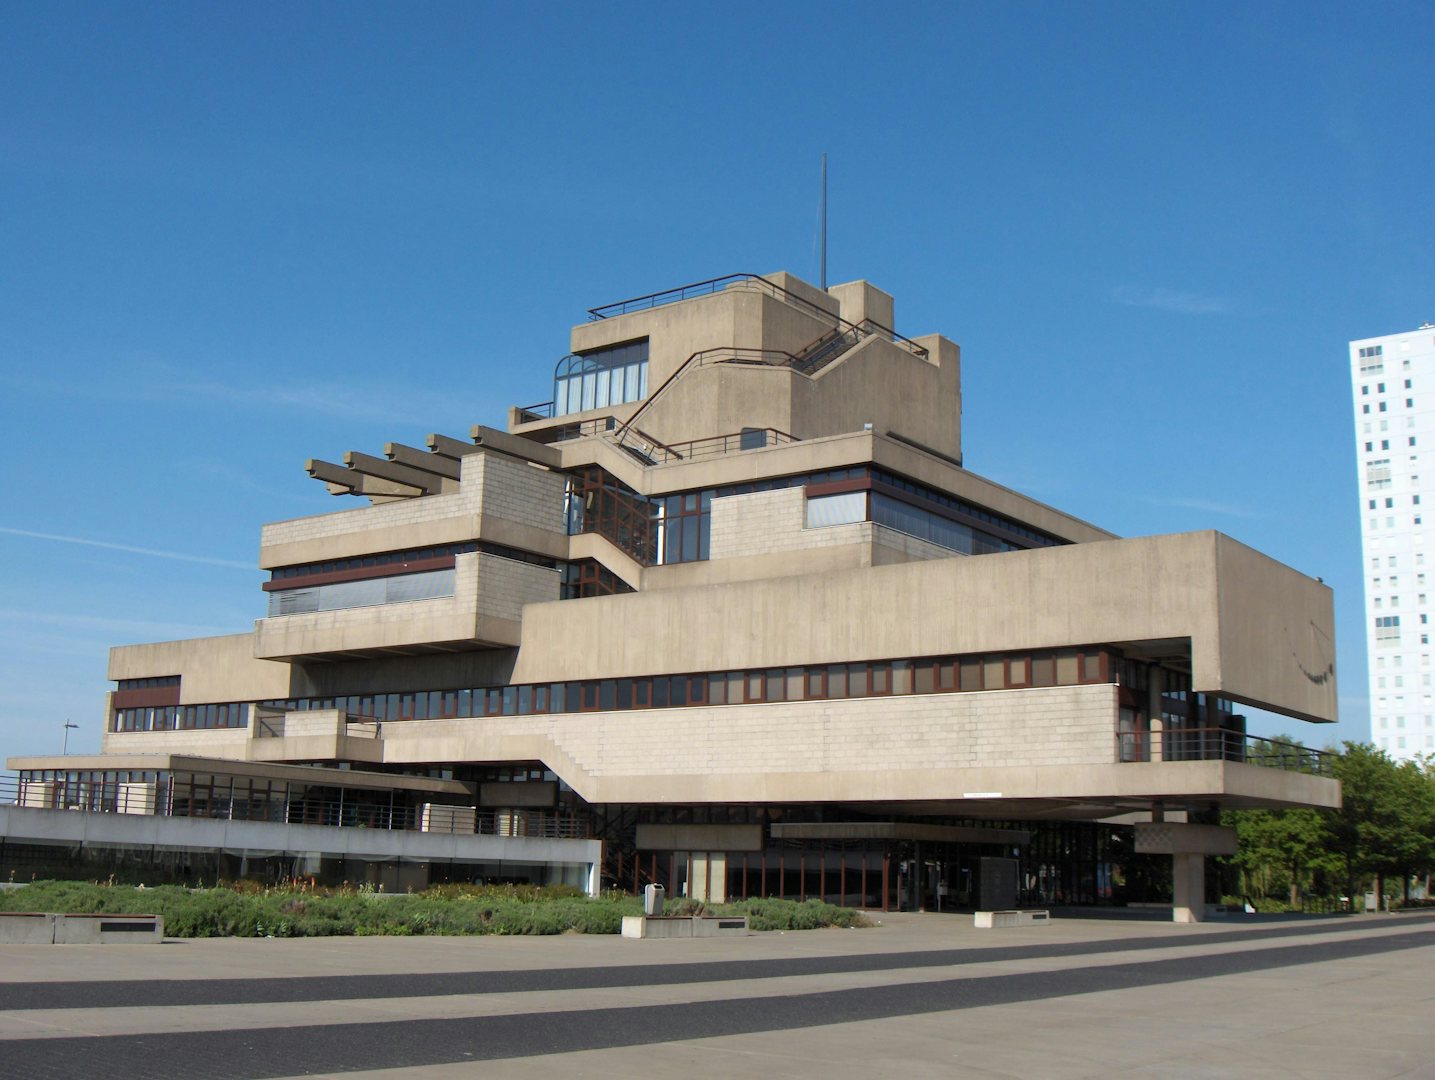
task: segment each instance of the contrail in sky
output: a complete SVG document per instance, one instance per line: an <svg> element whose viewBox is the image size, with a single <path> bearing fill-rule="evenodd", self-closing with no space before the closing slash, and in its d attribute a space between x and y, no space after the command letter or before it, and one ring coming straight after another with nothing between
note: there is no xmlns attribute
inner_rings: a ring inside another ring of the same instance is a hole
<svg viewBox="0 0 1435 1080"><path fill-rule="evenodd" d="M147 548L85 538L33 531L0 526L0 533L29 538L82 545L167 559L248 570L256 569L253 565L233 560Z"/></svg>

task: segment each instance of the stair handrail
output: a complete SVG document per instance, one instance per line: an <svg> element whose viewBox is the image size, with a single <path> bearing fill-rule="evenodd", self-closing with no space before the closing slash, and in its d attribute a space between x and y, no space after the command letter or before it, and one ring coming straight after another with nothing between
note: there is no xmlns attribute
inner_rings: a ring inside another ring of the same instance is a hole
<svg viewBox="0 0 1435 1080"><path fill-rule="evenodd" d="M628 431L633 428L634 423L662 393L690 368L712 362L718 362L714 358L745 360L765 362L767 358L779 358L785 363L793 361L793 355L783 350L763 350L728 347L699 350L693 353L651 393L641 402L639 406L613 434L613 438L621 445Z"/></svg>

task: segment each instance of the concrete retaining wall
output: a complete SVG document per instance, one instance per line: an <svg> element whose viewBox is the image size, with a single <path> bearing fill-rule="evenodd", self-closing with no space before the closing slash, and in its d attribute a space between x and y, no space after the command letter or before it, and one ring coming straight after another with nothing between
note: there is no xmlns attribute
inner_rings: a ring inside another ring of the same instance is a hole
<svg viewBox="0 0 1435 1080"><path fill-rule="evenodd" d="M747 916L713 917L668 917L624 916L622 923L622 936L632 938L660 938L664 939L685 938L729 937L746 936L750 933Z"/></svg>
<svg viewBox="0 0 1435 1080"><path fill-rule="evenodd" d="M163 918L157 915L84 913L76 914L27 913L0 913L0 944L157 944L163 940Z"/></svg>

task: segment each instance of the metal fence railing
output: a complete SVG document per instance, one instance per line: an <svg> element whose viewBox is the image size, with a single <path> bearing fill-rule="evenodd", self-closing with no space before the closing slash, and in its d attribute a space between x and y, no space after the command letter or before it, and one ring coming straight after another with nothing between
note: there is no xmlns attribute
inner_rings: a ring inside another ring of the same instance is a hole
<svg viewBox="0 0 1435 1080"><path fill-rule="evenodd" d="M1312 749L1295 743L1255 736L1226 728L1177 728L1157 732L1145 731L1123 731L1116 734L1118 761L1125 762L1229 761L1328 777L1333 775L1334 756L1331 752Z"/></svg>
<svg viewBox="0 0 1435 1080"><path fill-rule="evenodd" d="M197 783L180 776L135 783L78 778L26 779L14 774L0 774L0 804L34 809L266 822L281 824L554 839L587 839L592 833L587 819L555 809L478 809L471 805L418 802L418 793L369 789L326 789L323 794L290 794L283 791L260 792L209 779Z"/></svg>

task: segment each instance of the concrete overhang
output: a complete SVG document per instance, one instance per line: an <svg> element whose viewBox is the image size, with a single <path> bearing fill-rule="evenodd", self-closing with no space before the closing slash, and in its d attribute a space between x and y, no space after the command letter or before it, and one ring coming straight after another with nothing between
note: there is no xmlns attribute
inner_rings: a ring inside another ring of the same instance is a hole
<svg viewBox="0 0 1435 1080"><path fill-rule="evenodd" d="M596 865L602 858L602 841L429 832L404 829L365 828L148 814L132 814L0 806L0 835L14 841L43 844L57 843L174 850L201 850L259 854L282 853L316 853L374 861L404 860L409 861ZM589 889L596 892L596 880Z"/></svg>
<svg viewBox="0 0 1435 1080"><path fill-rule="evenodd" d="M1190 641L1192 689L1313 722L1337 719L1332 596L1329 587L1216 532L1200 532L1098 542L707 586L687 586L579 601L529 604L523 611L522 642L513 680L520 683L840 663L873 658L962 655L1125 643ZM614 634L612 626L652 626L654 634Z"/></svg>
<svg viewBox="0 0 1435 1080"><path fill-rule="evenodd" d="M369 790L387 790L472 797L475 793L474 785L452 780L388 773L247 761L174 754L112 754L87 756L75 755L8 758L6 764L8 769L15 771L161 771L200 775L255 779Z"/></svg>

